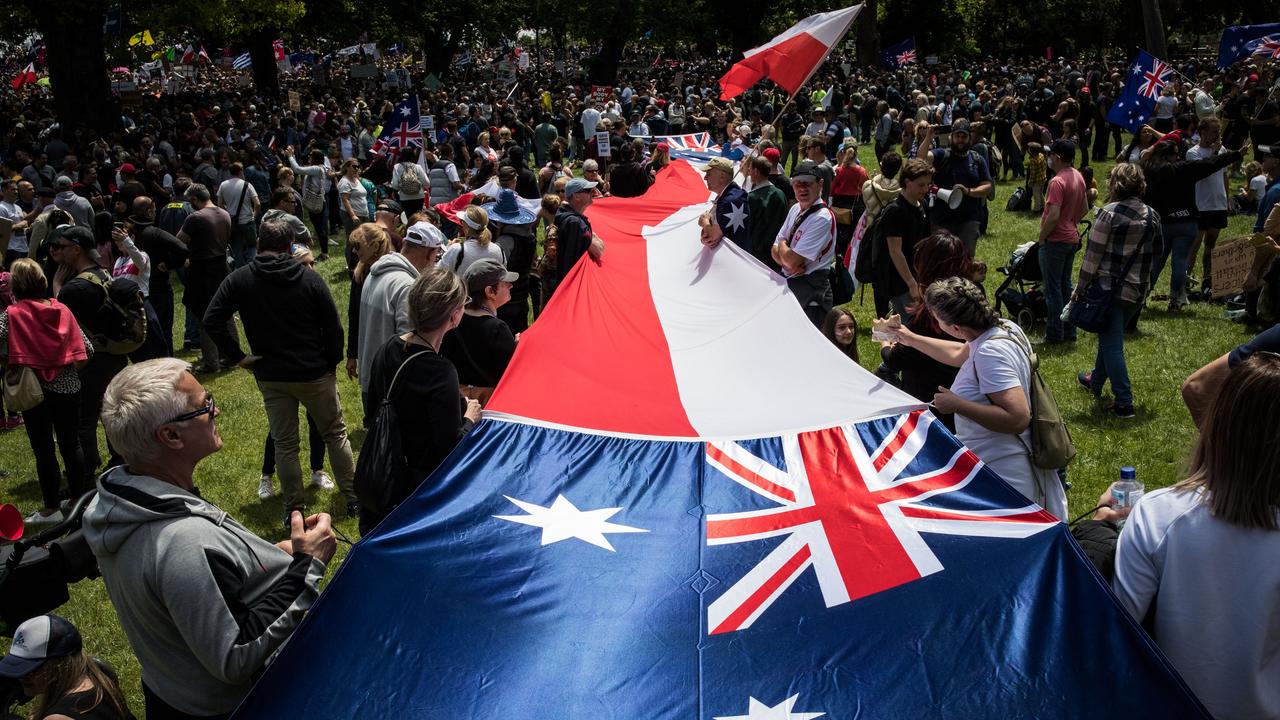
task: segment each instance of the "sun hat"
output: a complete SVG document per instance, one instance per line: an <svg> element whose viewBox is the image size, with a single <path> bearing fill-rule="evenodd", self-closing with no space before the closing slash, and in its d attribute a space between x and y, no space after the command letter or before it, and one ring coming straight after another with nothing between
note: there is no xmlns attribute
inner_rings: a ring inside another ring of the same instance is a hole
<svg viewBox="0 0 1280 720"><path fill-rule="evenodd" d="M81 635L72 623L57 615L48 614L29 619L17 627L8 654L0 659L0 677L15 679L21 678L40 668L47 660L76 655L83 647Z"/></svg>
<svg viewBox="0 0 1280 720"><path fill-rule="evenodd" d="M536 212L521 205L518 201L516 192L508 188L499 189L496 201L481 206L489 215L492 220L506 224L521 225L531 223L537 218Z"/></svg>

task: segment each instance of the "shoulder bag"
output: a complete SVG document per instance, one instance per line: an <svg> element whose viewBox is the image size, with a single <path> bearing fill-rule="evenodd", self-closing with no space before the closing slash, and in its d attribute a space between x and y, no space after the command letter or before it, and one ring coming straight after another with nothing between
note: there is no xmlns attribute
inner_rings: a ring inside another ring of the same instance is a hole
<svg viewBox="0 0 1280 720"><path fill-rule="evenodd" d="M1018 346L1028 360L1030 384L1028 390L1031 418L1030 426L1031 442L1030 448L1022 441L1020 433L1014 434L1027 450L1032 464L1038 468L1055 470L1068 466L1077 452L1067 426L1062 416L1054 395L1040 373L1038 356L1030 347L1006 330L1004 335L994 335L988 340L1005 340ZM975 365L974 370L976 380L977 370Z"/></svg>
<svg viewBox="0 0 1280 720"><path fill-rule="evenodd" d="M1145 220L1145 228L1143 237L1134 253L1125 264L1121 274L1111 277L1111 288L1103 288L1100 276L1095 276L1080 295L1079 299L1072 301L1068 314L1069 322L1082 330L1096 334L1106 328L1111 305L1128 275L1133 265L1142 253L1153 232L1150 217L1151 210L1148 208Z"/></svg>

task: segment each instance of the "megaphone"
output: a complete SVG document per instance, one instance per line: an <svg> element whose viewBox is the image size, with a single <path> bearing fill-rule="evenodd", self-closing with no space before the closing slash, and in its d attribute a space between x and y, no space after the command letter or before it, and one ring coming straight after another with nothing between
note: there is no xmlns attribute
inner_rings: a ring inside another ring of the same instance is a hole
<svg viewBox="0 0 1280 720"><path fill-rule="evenodd" d="M11 504L0 504L0 540L11 542L20 540L24 532L24 520L18 508Z"/></svg>
<svg viewBox="0 0 1280 720"><path fill-rule="evenodd" d="M962 185L957 185L949 189L939 189L936 194L937 198L948 206L952 210L956 210L960 205L964 197Z"/></svg>

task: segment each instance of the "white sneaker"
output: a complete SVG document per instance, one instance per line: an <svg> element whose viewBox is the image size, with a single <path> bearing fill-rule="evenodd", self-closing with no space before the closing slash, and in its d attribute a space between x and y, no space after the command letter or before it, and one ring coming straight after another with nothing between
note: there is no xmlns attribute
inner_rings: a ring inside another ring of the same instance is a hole
<svg viewBox="0 0 1280 720"><path fill-rule="evenodd" d="M38 526L53 525L62 522L64 518L63 514L60 510L56 510L52 513L48 515L43 514L38 509L24 519L24 524L28 526Z"/></svg>
<svg viewBox="0 0 1280 720"><path fill-rule="evenodd" d="M261 476L258 492L259 497L264 500L271 498L274 494L272 483L272 476L265 474Z"/></svg>
<svg viewBox="0 0 1280 720"><path fill-rule="evenodd" d="M312 487L321 489L330 490L335 487L334 483L328 475L322 470L318 470L313 472L311 480Z"/></svg>

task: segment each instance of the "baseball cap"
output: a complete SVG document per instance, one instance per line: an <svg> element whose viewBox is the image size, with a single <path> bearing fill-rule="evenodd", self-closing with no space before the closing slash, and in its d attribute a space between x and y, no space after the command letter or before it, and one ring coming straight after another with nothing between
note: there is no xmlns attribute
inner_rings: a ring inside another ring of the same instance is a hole
<svg viewBox="0 0 1280 720"><path fill-rule="evenodd" d="M812 181L816 181L820 179L817 173L817 164L809 160L805 160L794 167L791 177L792 180Z"/></svg>
<svg viewBox="0 0 1280 720"><path fill-rule="evenodd" d="M54 184L55 189L61 191L69 189L73 186L73 182L70 177L63 175L57 177Z"/></svg>
<svg viewBox="0 0 1280 720"><path fill-rule="evenodd" d="M404 238L405 242L429 248L442 247L446 241L442 231L430 222L421 221L414 224L407 229Z"/></svg>
<svg viewBox="0 0 1280 720"><path fill-rule="evenodd" d="M396 200L390 199L383 199L377 205L376 210L380 212L387 212L398 216L403 213L401 205Z"/></svg>
<svg viewBox="0 0 1280 720"><path fill-rule="evenodd" d="M781 156L781 152L778 148L770 147L763 150L762 155L771 162L777 164L780 160Z"/></svg>
<svg viewBox="0 0 1280 720"><path fill-rule="evenodd" d="M120 165L119 171L122 175L125 174L134 174L137 170L133 164L127 162Z"/></svg>
<svg viewBox="0 0 1280 720"><path fill-rule="evenodd" d="M708 160L706 171L714 170L719 170L724 172L731 177L735 174L733 163L726 158L722 157L715 157Z"/></svg>
<svg viewBox="0 0 1280 720"><path fill-rule="evenodd" d="M961 118L953 123L951 131L952 134L961 133L970 134L971 130L969 121Z"/></svg>
<svg viewBox="0 0 1280 720"><path fill-rule="evenodd" d="M1077 150L1076 143L1068 139L1059 139L1053 141L1050 145L1050 153L1058 156L1068 161L1073 161Z"/></svg>
<svg viewBox="0 0 1280 720"><path fill-rule="evenodd" d="M73 624L59 616L50 614L34 617L19 625L14 635L8 654L0 659L0 677L15 679L21 678L40 668L47 660L75 655L82 650L82 637Z"/></svg>
<svg viewBox="0 0 1280 720"><path fill-rule="evenodd" d="M565 192L566 196L572 195L581 192L588 191L596 187L598 183L594 181L590 181L583 178L573 178L566 183L565 188Z"/></svg>
<svg viewBox="0 0 1280 720"><path fill-rule="evenodd" d="M475 297L482 294L485 288L495 285L500 281L513 282L519 278L518 274L507 270L505 266L496 260L485 258L472 263L465 271L462 279L466 285L469 297Z"/></svg>
<svg viewBox="0 0 1280 720"><path fill-rule="evenodd" d="M70 224L58 225L50 234L46 242L51 244L62 241L80 246L90 258L97 259L99 255L96 249L96 241L92 232L87 228Z"/></svg>

